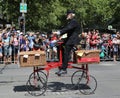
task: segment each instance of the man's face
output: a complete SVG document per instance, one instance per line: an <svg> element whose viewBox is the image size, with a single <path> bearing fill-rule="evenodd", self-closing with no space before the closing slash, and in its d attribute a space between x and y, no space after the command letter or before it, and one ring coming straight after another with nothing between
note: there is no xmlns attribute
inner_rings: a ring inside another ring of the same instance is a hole
<svg viewBox="0 0 120 98"><path fill-rule="evenodd" d="M72 14L70 13L68 14L66 19L68 20L71 19Z"/></svg>

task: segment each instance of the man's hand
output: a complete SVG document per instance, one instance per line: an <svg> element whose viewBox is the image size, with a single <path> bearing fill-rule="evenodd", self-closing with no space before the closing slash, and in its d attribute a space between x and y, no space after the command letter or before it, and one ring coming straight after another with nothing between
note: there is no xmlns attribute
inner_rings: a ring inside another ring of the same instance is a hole
<svg viewBox="0 0 120 98"><path fill-rule="evenodd" d="M60 35L60 31L55 31L57 32L51 32L55 35L56 33L56 35Z"/></svg>
<svg viewBox="0 0 120 98"><path fill-rule="evenodd" d="M58 32L52 32L52 34L57 35L58 35Z"/></svg>

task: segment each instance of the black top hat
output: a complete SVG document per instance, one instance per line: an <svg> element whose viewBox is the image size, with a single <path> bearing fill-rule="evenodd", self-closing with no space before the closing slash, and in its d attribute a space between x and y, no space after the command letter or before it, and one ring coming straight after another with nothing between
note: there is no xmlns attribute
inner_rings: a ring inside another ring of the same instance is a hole
<svg viewBox="0 0 120 98"><path fill-rule="evenodd" d="M67 15L71 13L75 14L75 11L73 10L67 10Z"/></svg>

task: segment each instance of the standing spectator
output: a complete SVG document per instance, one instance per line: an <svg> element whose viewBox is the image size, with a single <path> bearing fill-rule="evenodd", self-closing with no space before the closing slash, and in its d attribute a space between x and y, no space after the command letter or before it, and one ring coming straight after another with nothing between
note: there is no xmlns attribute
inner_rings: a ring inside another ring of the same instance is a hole
<svg viewBox="0 0 120 98"><path fill-rule="evenodd" d="M90 39L90 48L93 49L97 49L98 39L97 41L97 36L95 31L92 31L92 35Z"/></svg>
<svg viewBox="0 0 120 98"><path fill-rule="evenodd" d="M29 40L26 34L25 37L25 43L23 47L24 47L24 51L30 51L29 43L31 42Z"/></svg>
<svg viewBox="0 0 120 98"><path fill-rule="evenodd" d="M89 50L90 48L90 39L92 35L90 31L88 31L88 34L86 36L86 50Z"/></svg>
<svg viewBox="0 0 120 98"><path fill-rule="evenodd" d="M108 51L108 55L110 59L112 56L112 50L113 52L112 45L112 40L111 35L109 35L108 40L108 49L107 47Z"/></svg>
<svg viewBox="0 0 120 98"><path fill-rule="evenodd" d="M4 33L3 35L2 44L3 42L4 54L4 60L5 64L8 64L9 63L9 59L11 55L11 51L10 42L10 37L6 34L8 33Z"/></svg>
<svg viewBox="0 0 120 98"><path fill-rule="evenodd" d="M43 45L44 50L47 51L47 47L48 47L50 42L47 36L48 35L42 35L42 39Z"/></svg>
<svg viewBox="0 0 120 98"><path fill-rule="evenodd" d="M78 36L80 36L80 41L78 45L77 44L77 48L78 50L85 49L86 49L86 36L85 32L82 32L82 34Z"/></svg>
<svg viewBox="0 0 120 98"><path fill-rule="evenodd" d="M2 44L2 40L0 38L0 63L1 63L3 55L2 52L3 54Z"/></svg>
<svg viewBox="0 0 120 98"><path fill-rule="evenodd" d="M15 64L18 59L18 55L19 45L19 40L17 34L18 33L14 33L13 38L13 52Z"/></svg>
<svg viewBox="0 0 120 98"><path fill-rule="evenodd" d="M118 42L118 56L120 59L120 31L117 31L116 36L117 34Z"/></svg>
<svg viewBox="0 0 120 98"><path fill-rule="evenodd" d="M33 46L34 42L33 41L35 38L32 32L30 32L29 36L28 34L29 46L30 50L33 50Z"/></svg>
<svg viewBox="0 0 120 98"><path fill-rule="evenodd" d="M25 38L22 32L21 32L19 37L20 47L20 51L25 51L24 48L25 43L26 45Z"/></svg>
<svg viewBox="0 0 120 98"><path fill-rule="evenodd" d="M114 35L113 38L112 42L113 44L113 60L116 61L117 59L118 47L118 43L119 45L118 40L118 39L116 35Z"/></svg>

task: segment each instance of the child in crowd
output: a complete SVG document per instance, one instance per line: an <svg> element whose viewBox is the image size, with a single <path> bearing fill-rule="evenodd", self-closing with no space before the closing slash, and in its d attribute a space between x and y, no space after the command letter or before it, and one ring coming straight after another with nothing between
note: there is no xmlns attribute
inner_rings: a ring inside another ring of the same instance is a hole
<svg viewBox="0 0 120 98"><path fill-rule="evenodd" d="M57 52L56 41L57 43L58 37L59 36L52 34L51 35L50 42L51 54L51 59L56 60L58 59Z"/></svg>

